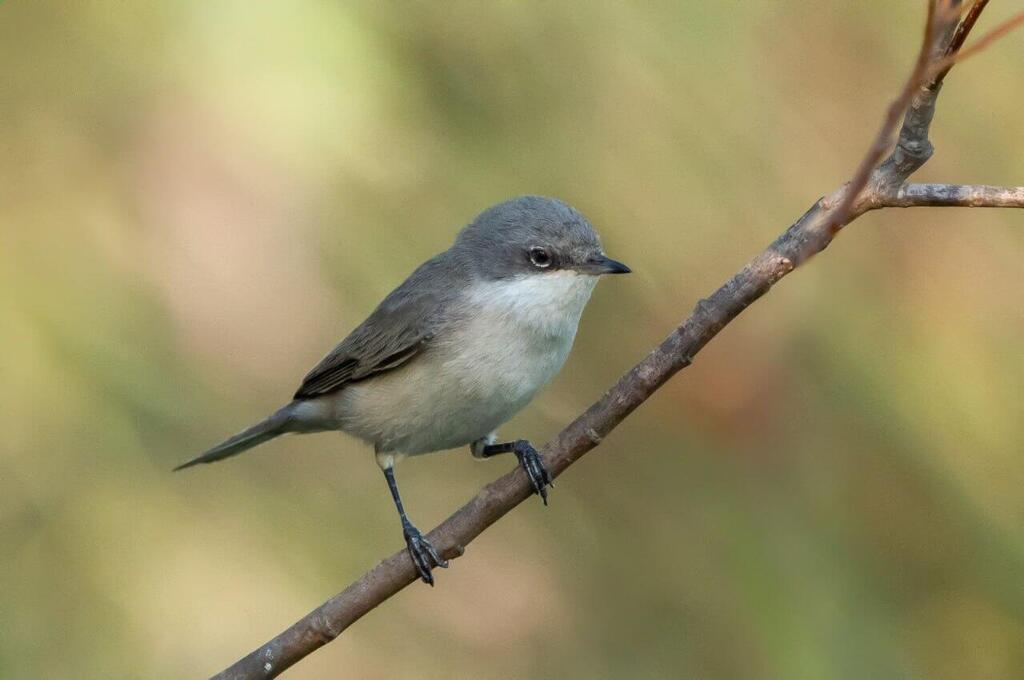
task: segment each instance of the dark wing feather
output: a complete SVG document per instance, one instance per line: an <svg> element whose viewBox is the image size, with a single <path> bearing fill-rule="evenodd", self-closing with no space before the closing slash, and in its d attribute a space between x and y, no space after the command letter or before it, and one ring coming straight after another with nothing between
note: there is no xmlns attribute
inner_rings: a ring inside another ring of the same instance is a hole
<svg viewBox="0 0 1024 680"><path fill-rule="evenodd" d="M441 320L444 302L451 298L451 287L436 275L446 271L440 256L426 263L405 282L388 296L372 314L316 366L304 379L295 395L295 399L309 399L325 395L341 389L346 385L401 366L410 361L427 346Z"/></svg>

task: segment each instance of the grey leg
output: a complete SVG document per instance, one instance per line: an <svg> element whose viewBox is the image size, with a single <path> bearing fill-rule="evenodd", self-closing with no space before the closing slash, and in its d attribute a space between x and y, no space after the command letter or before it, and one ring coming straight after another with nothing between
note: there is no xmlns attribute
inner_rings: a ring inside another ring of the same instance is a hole
<svg viewBox="0 0 1024 680"><path fill-rule="evenodd" d="M547 487L553 487L553 481L539 453L527 440L517 440L513 442L490 444L483 447L480 457L485 458L509 452L514 453L531 482L535 493L541 497L543 502L547 506Z"/></svg>
<svg viewBox="0 0 1024 680"><path fill-rule="evenodd" d="M447 561L443 559L432 545L410 521L406 515L396 482L393 467L389 466L383 469L394 502L399 513L408 550L414 565L421 579L432 587L434 583L432 572L433 565L444 568L448 566Z"/></svg>

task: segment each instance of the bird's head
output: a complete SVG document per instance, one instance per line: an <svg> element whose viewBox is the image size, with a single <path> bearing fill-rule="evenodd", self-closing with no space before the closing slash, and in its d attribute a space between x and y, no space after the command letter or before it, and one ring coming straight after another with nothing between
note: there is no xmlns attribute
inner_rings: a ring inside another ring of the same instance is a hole
<svg viewBox="0 0 1024 680"><path fill-rule="evenodd" d="M486 210L459 233L452 251L483 278L491 280L572 274L588 277L631 272L629 267L605 255L596 232L585 217L573 208L556 199L536 196L522 196L505 201Z"/></svg>

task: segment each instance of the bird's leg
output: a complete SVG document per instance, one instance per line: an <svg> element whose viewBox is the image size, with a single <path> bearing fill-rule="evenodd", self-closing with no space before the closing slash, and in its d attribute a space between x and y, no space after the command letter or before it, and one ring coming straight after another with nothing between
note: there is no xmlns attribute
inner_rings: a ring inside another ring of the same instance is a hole
<svg viewBox="0 0 1024 680"><path fill-rule="evenodd" d="M400 516L407 548L419 576L424 582L432 586L434 585L432 570L434 565L445 568L449 565L432 545L410 521L406 515L396 482L393 465L381 466L385 476L393 499Z"/></svg>
<svg viewBox="0 0 1024 680"><path fill-rule="evenodd" d="M487 458L492 456L510 452L514 453L534 488L534 492L540 496L545 505L547 505L547 487L554 485L550 474L546 468L538 451L526 440L519 439L513 442L490 444L484 445L477 456Z"/></svg>

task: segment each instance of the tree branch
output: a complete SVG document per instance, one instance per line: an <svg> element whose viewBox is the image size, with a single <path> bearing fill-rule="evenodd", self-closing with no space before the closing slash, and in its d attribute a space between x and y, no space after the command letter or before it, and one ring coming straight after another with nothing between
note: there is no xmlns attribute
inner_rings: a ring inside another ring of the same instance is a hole
<svg viewBox="0 0 1024 680"><path fill-rule="evenodd" d="M957 47L948 52L944 58L933 65L931 71L942 75L937 75L937 81L941 79L949 70L954 63L959 63L986 49L993 43L1024 24L1024 10L1004 21L979 39L968 48ZM978 8L972 6L968 17L960 24L966 26L963 38L959 40L960 47L972 27L978 16L987 4L988 0L978 0L975 4ZM950 42L952 47L956 42ZM973 14L973 18L969 15Z"/></svg>
<svg viewBox="0 0 1024 680"><path fill-rule="evenodd" d="M1022 207L1022 189L923 184L904 185L906 178L925 163L933 151L927 136L941 82L938 60L956 52L986 4L978 1L959 24L959 1L938 0L936 9L929 9L928 25L916 65L853 180L818 201L786 231L709 297L698 302L691 315L649 354L588 409L542 448L548 469L555 478L597 445L620 423L677 372L690 364L694 356L723 328L797 266L830 244L839 229L868 210L889 206L946 205ZM243 680L274 677L310 653L334 639L359 618L418 579L408 554L404 549L385 559L362 577L264 645L214 677L223 680ZM447 560L461 556L467 544L533 493L532 487L519 467L489 484L429 534L429 539ZM895 148L883 163L879 164L901 114L904 122Z"/></svg>
<svg viewBox="0 0 1024 680"><path fill-rule="evenodd" d="M905 184L888 193L881 193L874 197L871 209L891 207L979 207L1024 208L1024 186L1006 187L983 185L927 184Z"/></svg>
<svg viewBox="0 0 1024 680"><path fill-rule="evenodd" d="M959 0L929 2L924 34L915 65L899 95L888 107L884 121L873 142L850 180L828 225L828 230L832 235L861 213L856 212L855 205L872 178L890 183L900 183L928 160L934 150L927 137L939 88L938 83L933 87L923 87L928 79L929 66L939 48L942 28L951 33L949 45L958 23L951 20L959 9ZM904 120L895 152L889 158L889 167L882 173L879 165L890 147L892 136L902 115Z"/></svg>

